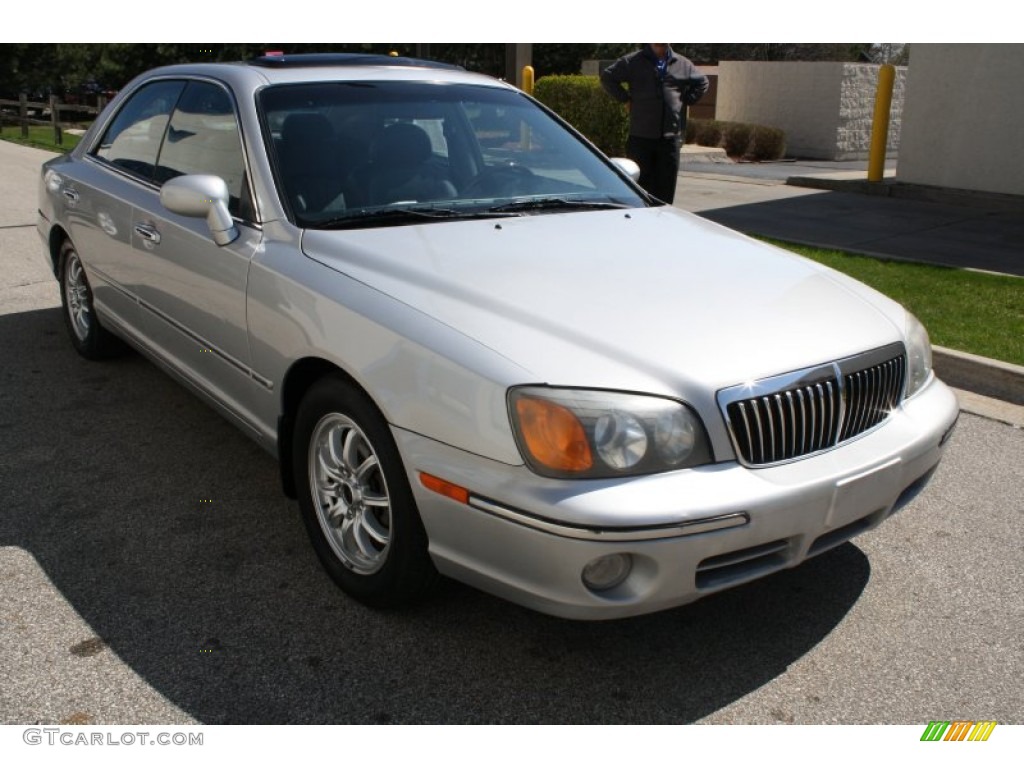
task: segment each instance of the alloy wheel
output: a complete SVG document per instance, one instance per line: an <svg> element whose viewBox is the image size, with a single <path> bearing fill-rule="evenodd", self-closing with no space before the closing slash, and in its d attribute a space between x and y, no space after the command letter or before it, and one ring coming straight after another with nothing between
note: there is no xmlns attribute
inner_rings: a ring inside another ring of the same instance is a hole
<svg viewBox="0 0 1024 768"><path fill-rule="evenodd" d="M385 565L391 542L391 502L383 471L376 451L366 435L356 422L341 413L330 413L322 417L315 427L309 443L309 479L317 520L333 552L346 567L361 575L373 574Z"/></svg>

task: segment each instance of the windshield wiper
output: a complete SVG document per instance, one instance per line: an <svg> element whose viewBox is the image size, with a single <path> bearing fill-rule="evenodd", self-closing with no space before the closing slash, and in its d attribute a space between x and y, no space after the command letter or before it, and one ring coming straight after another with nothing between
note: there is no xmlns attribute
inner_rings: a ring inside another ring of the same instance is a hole
<svg viewBox="0 0 1024 768"><path fill-rule="evenodd" d="M517 201L498 205L487 209L492 213L507 213L552 210L601 210L629 208L629 205L608 201L579 200L557 197Z"/></svg>
<svg viewBox="0 0 1024 768"><path fill-rule="evenodd" d="M308 227L320 229L335 229L358 228L392 224L423 223L429 221L435 221L480 218L493 218L502 216L502 212L461 210L454 208L442 208L431 206L404 206L357 212L319 222L309 222Z"/></svg>

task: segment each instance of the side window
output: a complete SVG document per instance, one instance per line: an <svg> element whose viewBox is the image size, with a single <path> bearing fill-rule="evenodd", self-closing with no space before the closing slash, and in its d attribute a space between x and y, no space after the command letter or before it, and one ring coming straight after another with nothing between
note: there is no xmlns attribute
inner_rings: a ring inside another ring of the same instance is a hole
<svg viewBox="0 0 1024 768"><path fill-rule="evenodd" d="M230 97L224 89L212 83L189 82L171 117L166 139L161 150L154 179L161 184L175 177L188 174L211 174L222 178L227 184L230 196L229 211L235 216L243 216L243 200L247 201L244 157L236 118Z"/></svg>
<svg viewBox="0 0 1024 768"><path fill-rule="evenodd" d="M147 180L152 178L161 144L170 114L184 87L183 81L157 81L141 88L125 104L107 129L97 148L92 152L95 156Z"/></svg>

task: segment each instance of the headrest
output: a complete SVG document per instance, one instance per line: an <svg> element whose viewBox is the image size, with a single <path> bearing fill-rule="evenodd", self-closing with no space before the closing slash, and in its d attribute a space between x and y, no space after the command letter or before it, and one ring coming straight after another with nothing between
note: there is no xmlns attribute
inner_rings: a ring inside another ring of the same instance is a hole
<svg viewBox="0 0 1024 768"><path fill-rule="evenodd" d="M387 126L376 143L376 160L393 166L415 166L425 161L430 157L432 150L430 138L422 128L411 123L397 123Z"/></svg>

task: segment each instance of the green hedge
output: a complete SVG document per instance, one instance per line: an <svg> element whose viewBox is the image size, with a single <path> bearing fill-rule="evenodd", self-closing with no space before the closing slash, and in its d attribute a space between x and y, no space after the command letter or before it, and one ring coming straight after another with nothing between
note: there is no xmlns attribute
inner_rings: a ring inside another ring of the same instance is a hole
<svg viewBox="0 0 1024 768"><path fill-rule="evenodd" d="M540 78L535 85L535 97L570 123L609 156L624 156L628 130L628 115L622 105L612 99L602 88L598 77L578 75L555 75ZM785 150L785 136L780 129L753 124L691 118L687 122L685 141L703 146L724 147L730 157L754 160L774 160L782 157Z"/></svg>
<svg viewBox="0 0 1024 768"><path fill-rule="evenodd" d="M553 75L542 77L536 82L534 96L576 128L608 156L624 156L628 129L628 116L623 106L611 98L603 89L597 76L571 75Z"/></svg>
<svg viewBox="0 0 1024 768"><path fill-rule="evenodd" d="M750 140L750 144L748 148L748 154L755 159L778 159L784 156L785 148L785 138L784 133L781 129L765 126L755 125Z"/></svg>
<svg viewBox="0 0 1024 768"><path fill-rule="evenodd" d="M711 147L723 147L730 157L757 161L776 160L784 156L785 148L785 136L783 131L777 128L754 124L714 120L690 119L687 124L686 142Z"/></svg>

